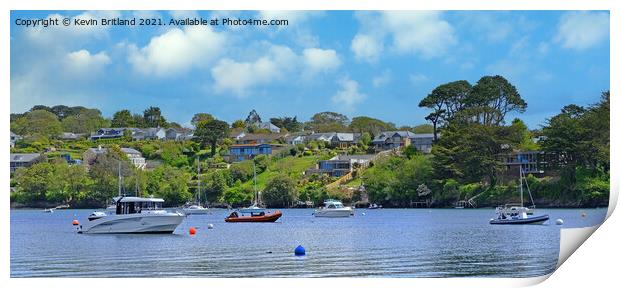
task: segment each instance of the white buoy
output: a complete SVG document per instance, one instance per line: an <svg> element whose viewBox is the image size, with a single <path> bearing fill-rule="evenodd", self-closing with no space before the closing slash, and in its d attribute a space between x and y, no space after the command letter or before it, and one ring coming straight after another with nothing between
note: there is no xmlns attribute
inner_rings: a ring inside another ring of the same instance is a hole
<svg viewBox="0 0 620 288"><path fill-rule="evenodd" d="M563 221L561 218L557 218L555 223L557 224L555 225L563 225L564 222Z"/></svg>
<svg viewBox="0 0 620 288"><path fill-rule="evenodd" d="M364 216L367 214L364 212L361 214Z"/></svg>
<svg viewBox="0 0 620 288"><path fill-rule="evenodd" d="M214 227L214 225L212 224L208 224L207 228L208 226L208 229L213 229Z"/></svg>

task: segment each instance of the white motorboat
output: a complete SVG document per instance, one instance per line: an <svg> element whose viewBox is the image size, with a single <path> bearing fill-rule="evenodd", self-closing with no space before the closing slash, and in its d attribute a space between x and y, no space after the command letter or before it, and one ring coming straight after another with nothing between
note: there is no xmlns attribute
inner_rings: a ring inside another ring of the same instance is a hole
<svg viewBox="0 0 620 288"><path fill-rule="evenodd" d="M55 208L47 208L42 211L45 213L53 213L55 212Z"/></svg>
<svg viewBox="0 0 620 288"><path fill-rule="evenodd" d="M115 214L109 215L103 212L95 212L89 216L89 220L83 224L79 225L78 232L91 234L102 233L172 233L183 220L185 216L181 213L175 212L168 212L162 208L164 200L160 198L122 197L115 197L116 209Z"/></svg>
<svg viewBox="0 0 620 288"><path fill-rule="evenodd" d="M549 219L549 215L546 214L542 215L535 215L534 210L535 206L533 198L525 177L525 175L522 168L520 166L520 194L521 204L508 204L496 208L497 217L495 219L491 219L490 224L507 224L511 225L528 224L544 224ZM524 206L523 191L523 183L525 183L532 205L531 209Z"/></svg>
<svg viewBox="0 0 620 288"><path fill-rule="evenodd" d="M324 207L315 210L313 214L316 217L348 217L354 215L354 210L350 207L345 207L342 202L337 200L331 199L327 199L324 203Z"/></svg>

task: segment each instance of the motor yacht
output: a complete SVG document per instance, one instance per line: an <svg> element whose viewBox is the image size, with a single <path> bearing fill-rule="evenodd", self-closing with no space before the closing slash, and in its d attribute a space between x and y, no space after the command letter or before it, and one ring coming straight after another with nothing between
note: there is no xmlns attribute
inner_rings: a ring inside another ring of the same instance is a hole
<svg viewBox="0 0 620 288"><path fill-rule="evenodd" d="M345 207L340 200L328 199L324 203L324 207L315 210L313 214L316 217L348 217L354 215L354 210L350 207Z"/></svg>
<svg viewBox="0 0 620 288"><path fill-rule="evenodd" d="M91 234L102 233L172 233L176 228L184 219L184 214L176 212L169 212L163 209L164 200L160 198L122 197L115 197L116 209L115 214L109 215L103 212L95 212L89 216L88 221L78 226L78 232Z"/></svg>

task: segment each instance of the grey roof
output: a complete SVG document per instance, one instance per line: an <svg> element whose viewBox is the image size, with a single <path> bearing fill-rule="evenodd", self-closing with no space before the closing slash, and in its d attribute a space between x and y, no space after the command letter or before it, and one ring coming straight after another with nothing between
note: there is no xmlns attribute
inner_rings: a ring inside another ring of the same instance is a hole
<svg viewBox="0 0 620 288"><path fill-rule="evenodd" d="M373 160L376 156L377 155L369 154L366 154L362 155L340 155L336 156L338 160Z"/></svg>
<svg viewBox="0 0 620 288"><path fill-rule="evenodd" d="M36 159L42 155L39 153L11 153L10 156L11 162L30 162Z"/></svg>
<svg viewBox="0 0 620 288"><path fill-rule="evenodd" d="M339 141L350 141L350 142L354 141L354 133L335 133L334 138L335 136L338 140Z"/></svg>
<svg viewBox="0 0 620 288"><path fill-rule="evenodd" d="M259 128L271 130L280 130L280 128L269 122L264 122L262 123L258 123L258 125L257 125Z"/></svg>
<svg viewBox="0 0 620 288"><path fill-rule="evenodd" d="M411 137L409 138L434 138L434 134L430 133L421 133L419 134L415 134ZM438 136L439 138L439 133Z"/></svg>
<svg viewBox="0 0 620 288"><path fill-rule="evenodd" d="M327 141L331 139L336 133L334 132L328 132L326 133L316 133L308 135L307 138L311 140L317 140L319 139Z"/></svg>
<svg viewBox="0 0 620 288"><path fill-rule="evenodd" d="M382 132L373 139L373 142L381 142L385 141L385 139L392 137L397 134L401 136L402 137L413 138L415 134L409 131L384 131L386 132Z"/></svg>
<svg viewBox="0 0 620 288"><path fill-rule="evenodd" d="M141 152L138 151L132 148L121 148L121 151L127 154L137 154L141 155Z"/></svg>
<svg viewBox="0 0 620 288"><path fill-rule="evenodd" d="M288 136L284 134L246 134L245 136L241 137L240 141L241 139L242 141L251 140L257 140L262 139L270 141L279 139Z"/></svg>

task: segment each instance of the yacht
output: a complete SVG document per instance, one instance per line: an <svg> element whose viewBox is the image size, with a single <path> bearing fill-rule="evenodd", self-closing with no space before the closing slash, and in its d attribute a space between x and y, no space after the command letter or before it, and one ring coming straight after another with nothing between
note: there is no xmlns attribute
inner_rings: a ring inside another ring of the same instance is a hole
<svg viewBox="0 0 620 288"><path fill-rule="evenodd" d="M78 226L78 233L87 233L91 234L102 233L172 233L183 220L185 216L181 213L175 212L168 212L162 208L164 200L160 198L123 197L115 197L116 209L115 214L109 215L103 212L95 212L89 216L89 221Z"/></svg>
<svg viewBox="0 0 620 288"><path fill-rule="evenodd" d="M490 224L511 224L515 225L520 224L542 224L549 219L549 215L546 214L542 215L535 215L534 210L535 206L533 198L525 177L522 167L520 167L520 194L521 204L508 204L496 208L496 213L497 217L495 219L491 219ZM523 197L523 183L525 183L532 204L531 208L525 207Z"/></svg>
<svg viewBox="0 0 620 288"><path fill-rule="evenodd" d="M256 184L256 173L255 162L254 165L254 188L253 203L251 206L233 211L229 216L225 218L225 222L274 222L278 220L282 215L281 211L270 212L265 209L259 205L260 199L260 192L257 191Z"/></svg>
<svg viewBox="0 0 620 288"><path fill-rule="evenodd" d="M185 204L182 208L182 210L185 215L198 214L207 214L209 211L209 209L201 205L201 198L200 200L201 192L200 171L200 160L198 159L197 169L198 173L197 172L198 184L198 190L196 196L196 202L194 203L189 202Z"/></svg>
<svg viewBox="0 0 620 288"><path fill-rule="evenodd" d="M316 217L348 217L353 215L355 213L351 207L345 207L342 202L337 200L331 199L327 199L324 203L324 207L315 210L313 214Z"/></svg>

